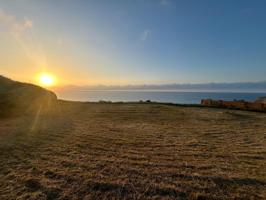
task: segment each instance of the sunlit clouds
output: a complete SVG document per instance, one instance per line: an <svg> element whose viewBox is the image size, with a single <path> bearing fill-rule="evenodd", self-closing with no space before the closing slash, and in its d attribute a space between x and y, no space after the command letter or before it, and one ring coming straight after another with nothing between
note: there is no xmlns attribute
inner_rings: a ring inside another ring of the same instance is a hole
<svg viewBox="0 0 266 200"><path fill-rule="evenodd" d="M19 19L15 16L1 9L0 10L0 31L6 33L10 34L11 37L16 41L18 48L19 49L23 51L26 57L30 60L33 65L31 68L36 68L36 71L45 70L46 70L47 66L48 66L47 61L46 54L43 49L41 43L38 39L33 30L34 26L33 20L29 19L26 17L22 18L24 19Z"/></svg>
<svg viewBox="0 0 266 200"><path fill-rule="evenodd" d="M18 37L25 31L32 28L33 26L33 21L29 19L20 20L16 19L16 17L8 13L1 9L0 10L0 30L2 31L6 31L12 34L13 36Z"/></svg>

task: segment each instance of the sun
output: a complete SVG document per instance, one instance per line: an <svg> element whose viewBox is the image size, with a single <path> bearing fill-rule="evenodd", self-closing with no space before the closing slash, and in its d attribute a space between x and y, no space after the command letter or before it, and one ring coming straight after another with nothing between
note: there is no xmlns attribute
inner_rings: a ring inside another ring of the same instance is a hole
<svg viewBox="0 0 266 200"><path fill-rule="evenodd" d="M56 80L55 76L47 73L41 73L38 77L38 82L41 86L46 87L50 87L55 86L56 82Z"/></svg>

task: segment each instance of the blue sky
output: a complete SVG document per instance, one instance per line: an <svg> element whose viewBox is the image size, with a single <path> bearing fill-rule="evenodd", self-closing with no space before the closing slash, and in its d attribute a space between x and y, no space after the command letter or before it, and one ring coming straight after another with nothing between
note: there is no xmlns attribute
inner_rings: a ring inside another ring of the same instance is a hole
<svg viewBox="0 0 266 200"><path fill-rule="evenodd" d="M42 69L54 73L63 84L123 84L145 84L224 82L261 81L266 80L266 0L222 0L218 1L210 0L131 0L115 1L101 0L60 0L56 1L48 0L44 1L38 0L1 0L0 6L5 19L0 20L0 41L3 45L0 49L0 72L12 77L28 81L36 73ZM3 25L11 15L15 24L29 24L19 32L19 36L10 36L10 30L14 30Z"/></svg>

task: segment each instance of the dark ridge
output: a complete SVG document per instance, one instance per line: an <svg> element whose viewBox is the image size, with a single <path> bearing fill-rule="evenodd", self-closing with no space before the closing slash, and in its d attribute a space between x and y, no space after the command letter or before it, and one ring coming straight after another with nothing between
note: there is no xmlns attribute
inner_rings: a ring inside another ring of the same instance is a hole
<svg viewBox="0 0 266 200"><path fill-rule="evenodd" d="M15 115L35 111L39 109L49 109L57 100L57 96L52 92L41 87L32 84L15 81L0 75L0 116Z"/></svg>

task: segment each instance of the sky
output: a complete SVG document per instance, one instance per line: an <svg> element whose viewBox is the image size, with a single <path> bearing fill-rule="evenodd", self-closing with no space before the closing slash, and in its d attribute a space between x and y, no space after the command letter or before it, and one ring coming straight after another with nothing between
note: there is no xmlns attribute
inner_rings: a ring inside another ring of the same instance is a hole
<svg viewBox="0 0 266 200"><path fill-rule="evenodd" d="M34 83L37 73L48 72L56 76L60 85L96 85L101 84L110 85L146 84L192 83L266 81L266 0L260 0L157 0L64 0L0 0L0 73L13 79Z"/></svg>

